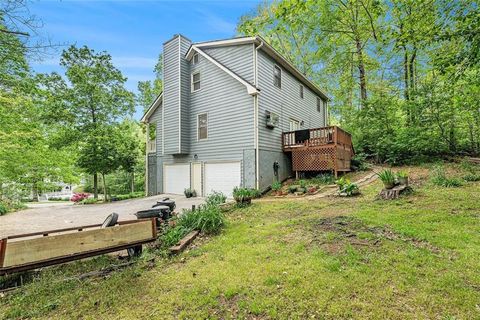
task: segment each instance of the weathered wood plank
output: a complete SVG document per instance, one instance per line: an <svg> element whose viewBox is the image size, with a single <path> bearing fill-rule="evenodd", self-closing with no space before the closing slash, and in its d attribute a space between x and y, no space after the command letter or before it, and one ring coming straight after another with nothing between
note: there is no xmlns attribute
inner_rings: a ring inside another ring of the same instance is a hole
<svg viewBox="0 0 480 320"><path fill-rule="evenodd" d="M188 234L182 239L180 241L177 245L169 248L170 252L174 254L181 252L186 246L190 243L198 236L199 232L199 231L194 230L196 231L193 231Z"/></svg>
<svg viewBox="0 0 480 320"><path fill-rule="evenodd" d="M152 221L147 220L134 223L119 225L112 227L101 229L94 229L85 231L54 235L43 237L21 240L8 240L3 267L7 267L27 264L80 253L94 250L123 245L130 243L151 239L155 236L152 230Z"/></svg>

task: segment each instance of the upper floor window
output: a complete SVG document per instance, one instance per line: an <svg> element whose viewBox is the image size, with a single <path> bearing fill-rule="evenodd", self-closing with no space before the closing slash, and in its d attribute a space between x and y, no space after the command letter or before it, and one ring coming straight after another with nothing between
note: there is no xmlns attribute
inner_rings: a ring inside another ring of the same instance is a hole
<svg viewBox="0 0 480 320"><path fill-rule="evenodd" d="M300 98L303 99L304 97L304 86L302 85L300 85Z"/></svg>
<svg viewBox="0 0 480 320"><path fill-rule="evenodd" d="M198 53L195 53L193 56L192 60L192 64L194 65L198 64L199 60L199 56Z"/></svg>
<svg viewBox="0 0 480 320"><path fill-rule="evenodd" d="M281 88L281 70L278 66L274 65L274 85L279 88Z"/></svg>
<svg viewBox="0 0 480 320"><path fill-rule="evenodd" d="M199 114L197 118L197 138L198 140L207 139L208 135L208 114L206 113L202 113L204 114Z"/></svg>
<svg viewBox="0 0 480 320"><path fill-rule="evenodd" d="M319 97L317 97L317 111L320 112L321 112L322 104L322 99Z"/></svg>
<svg viewBox="0 0 480 320"><path fill-rule="evenodd" d="M200 74L198 71L197 73L193 73L191 77L191 91L194 92L200 90L201 87L200 82Z"/></svg>

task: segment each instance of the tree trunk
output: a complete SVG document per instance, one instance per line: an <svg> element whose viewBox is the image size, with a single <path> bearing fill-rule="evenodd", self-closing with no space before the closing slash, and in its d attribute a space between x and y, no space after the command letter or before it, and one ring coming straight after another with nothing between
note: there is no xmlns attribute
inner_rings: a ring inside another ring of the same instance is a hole
<svg viewBox="0 0 480 320"><path fill-rule="evenodd" d="M106 185L105 174L102 173L103 187L104 191L103 189L104 193L103 191L104 195L104 202L107 202L107 190Z"/></svg>
<svg viewBox="0 0 480 320"><path fill-rule="evenodd" d="M361 40L357 38L356 40L356 44L358 59L359 81L360 87L361 103L362 107L365 106L367 99L366 77L366 75L363 57L363 50Z"/></svg>
<svg viewBox="0 0 480 320"><path fill-rule="evenodd" d="M404 49L404 86L405 84L404 94L405 98L407 101L410 100L409 88L410 84L409 77L409 62L408 53L405 47ZM408 119L409 117L409 112L407 111Z"/></svg>
<svg viewBox="0 0 480 320"><path fill-rule="evenodd" d="M93 176L93 182L94 194L94 198L97 199L98 199L98 177L96 172Z"/></svg>
<svg viewBox="0 0 480 320"><path fill-rule="evenodd" d="M134 171L132 171L131 178L131 192L134 193L135 191L135 175Z"/></svg>
<svg viewBox="0 0 480 320"><path fill-rule="evenodd" d="M38 194L38 190L37 181L33 181L32 188L32 199L34 202L38 202L39 200Z"/></svg>

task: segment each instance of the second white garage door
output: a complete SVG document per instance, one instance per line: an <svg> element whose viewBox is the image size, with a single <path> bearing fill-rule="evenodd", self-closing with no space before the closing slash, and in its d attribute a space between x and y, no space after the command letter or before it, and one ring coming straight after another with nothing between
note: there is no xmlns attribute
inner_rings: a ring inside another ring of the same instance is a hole
<svg viewBox="0 0 480 320"><path fill-rule="evenodd" d="M232 197L232 192L234 187L241 185L241 169L240 162L228 162L210 163L206 162L205 165L205 194L207 195L214 191L219 191L223 193L229 197Z"/></svg>
<svg viewBox="0 0 480 320"><path fill-rule="evenodd" d="M177 164L173 165L164 165L164 193L177 194L183 194L185 189L190 187L190 164Z"/></svg>

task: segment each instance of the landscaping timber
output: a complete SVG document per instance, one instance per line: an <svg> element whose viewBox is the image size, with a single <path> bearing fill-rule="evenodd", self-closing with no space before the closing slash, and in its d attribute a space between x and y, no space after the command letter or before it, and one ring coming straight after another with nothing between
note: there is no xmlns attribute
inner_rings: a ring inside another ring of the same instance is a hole
<svg viewBox="0 0 480 320"><path fill-rule="evenodd" d="M169 248L169 249L172 254L176 254L184 250L187 245L189 244L198 236L199 232L200 231L194 230L188 234L182 239L180 240L178 244Z"/></svg>

